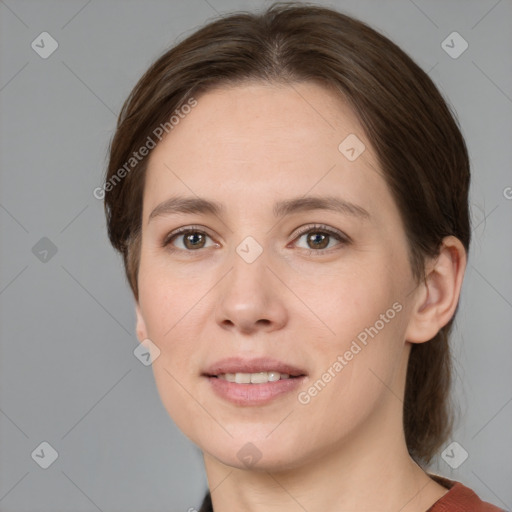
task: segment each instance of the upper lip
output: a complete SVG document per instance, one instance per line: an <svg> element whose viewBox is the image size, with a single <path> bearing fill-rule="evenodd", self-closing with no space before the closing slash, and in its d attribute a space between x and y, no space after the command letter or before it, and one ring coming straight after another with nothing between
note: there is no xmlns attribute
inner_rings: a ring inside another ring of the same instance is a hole
<svg viewBox="0 0 512 512"><path fill-rule="evenodd" d="M215 376L227 373L252 373L274 371L292 376L299 376L306 375L305 370L291 365L275 359L264 357L250 359L246 359L239 357L230 357L216 362L209 366L203 373L203 375L210 376Z"/></svg>

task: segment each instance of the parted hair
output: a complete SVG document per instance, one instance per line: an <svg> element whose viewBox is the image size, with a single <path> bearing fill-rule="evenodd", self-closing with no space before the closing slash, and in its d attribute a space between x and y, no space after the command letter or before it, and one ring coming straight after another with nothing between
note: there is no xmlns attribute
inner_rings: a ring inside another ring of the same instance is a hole
<svg viewBox="0 0 512 512"><path fill-rule="evenodd" d="M156 129L188 101L211 88L257 81L285 84L312 81L335 91L355 112L377 156L381 172L399 209L407 237L411 268L418 283L425 278L425 260L437 256L443 238L450 235L457 237L468 252L470 240L468 197L470 174L468 153L456 117L428 75L408 55L389 39L360 21L331 9L311 4L278 2L259 13L232 13L210 22L175 45L156 60L139 80L122 107L109 149L109 160L105 178L114 185L105 189L104 202L109 237L113 246L122 254L127 278L136 300L138 296L137 280L141 245L142 201L148 155L143 158L118 181L111 180ZM449 343L453 317L432 340L412 346L409 358L404 399L403 420L406 443L410 454L420 464L428 463L448 438L453 426L453 409L450 397L452 366Z"/></svg>

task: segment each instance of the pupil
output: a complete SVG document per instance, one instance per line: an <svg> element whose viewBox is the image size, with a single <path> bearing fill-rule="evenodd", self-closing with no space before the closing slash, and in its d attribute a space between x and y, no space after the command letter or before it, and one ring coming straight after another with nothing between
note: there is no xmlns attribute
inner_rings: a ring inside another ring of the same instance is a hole
<svg viewBox="0 0 512 512"><path fill-rule="evenodd" d="M310 236L310 239L316 247L322 247L322 248L326 245L324 244L326 243L322 244L323 241L324 243L327 238L327 237L325 234L317 233ZM321 237L320 244L317 244L315 240L318 238L316 237Z"/></svg>
<svg viewBox="0 0 512 512"><path fill-rule="evenodd" d="M192 246L196 246L199 244L196 242L201 242L200 237L201 239L202 235L198 233L192 233L187 236L187 240Z"/></svg>

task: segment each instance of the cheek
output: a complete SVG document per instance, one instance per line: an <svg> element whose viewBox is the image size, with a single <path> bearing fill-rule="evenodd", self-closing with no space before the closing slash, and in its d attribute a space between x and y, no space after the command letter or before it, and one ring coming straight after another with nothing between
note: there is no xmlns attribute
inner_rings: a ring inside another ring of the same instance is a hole
<svg viewBox="0 0 512 512"><path fill-rule="evenodd" d="M139 299L149 338L160 349L160 354L152 364L152 368L156 386L163 405L178 428L188 436L194 432L194 418L202 417L204 411L196 400L194 391L189 384L198 376L191 372L197 367L192 362L198 349L194 341L199 335L194 329L200 308L197 302L204 293L200 294L191 291L178 280L170 278L155 267L145 269L141 266L141 272L139 280ZM188 437L194 442L198 440Z"/></svg>
<svg viewBox="0 0 512 512"><path fill-rule="evenodd" d="M340 276L326 284L323 295L319 294L308 297L329 331L322 329L326 334L308 339L308 351L315 363L315 374L310 384L316 388L307 393L319 411L326 410L344 417L349 410L354 418L371 410L378 398L392 382L399 367L404 346L403 338L406 324L406 312L396 285L396 277L388 272L376 271L376 266Z"/></svg>
<svg viewBox="0 0 512 512"><path fill-rule="evenodd" d="M144 313L144 318L149 336L166 343L171 343L174 336L191 322L190 318L194 316L200 308L201 299L209 288L203 271L188 272L178 265L171 267L167 264L164 257L155 257L149 252L142 254L139 272L139 302Z"/></svg>
<svg viewBox="0 0 512 512"><path fill-rule="evenodd" d="M305 272L295 278L293 288L295 294L302 299L307 306L307 316L304 317L304 306L297 305L303 309L302 313L294 318L310 318L318 327L318 338L319 348L335 347L341 350L361 333L364 339L365 329L370 328L377 323L378 330L390 330L389 325L397 323L393 320L398 316L393 304L399 301L401 296L399 292L401 286L397 284L400 278L397 271L389 271L383 259L365 264L356 263L335 269L333 272L315 275L307 278L313 274Z"/></svg>
<svg viewBox="0 0 512 512"><path fill-rule="evenodd" d="M147 266L141 265L141 271L139 277L139 302L149 339L159 348L160 353L157 359L152 364L155 380L163 400L167 402L165 407L170 411L184 406L181 399L183 387L190 378L191 358L194 354L195 346L194 340L199 334L193 330L199 310L198 301L201 295L192 292L178 280L169 277L169 273L163 272L156 266ZM166 400L171 396L173 400Z"/></svg>
<svg viewBox="0 0 512 512"><path fill-rule="evenodd" d="M387 312L388 308L381 309L373 305L363 316L357 311L352 310L357 320L351 319L349 311L341 312L335 325L337 336L316 343L316 350L310 352L312 359L318 361L315 373L299 398L300 408L297 418L308 419L308 431L307 442L312 451L326 439L346 439L349 433L358 429L385 404L401 393L395 385L399 374L403 351L403 325L399 315L404 311L397 312L393 309L388 310L392 312L387 318L388 324L379 318L380 311Z"/></svg>

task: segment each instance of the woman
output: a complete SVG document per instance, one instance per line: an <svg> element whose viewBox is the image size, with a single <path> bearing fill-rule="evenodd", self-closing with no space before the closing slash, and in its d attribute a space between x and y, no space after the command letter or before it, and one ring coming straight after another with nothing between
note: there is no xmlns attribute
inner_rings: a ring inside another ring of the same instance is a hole
<svg viewBox="0 0 512 512"><path fill-rule="evenodd" d="M158 59L143 76L124 105L112 143L105 185L105 204L110 241L123 255L126 273L136 301L137 337L151 350L154 375L163 404L176 424L202 451L210 489L200 510L370 510L411 512L460 510L499 511L461 484L422 470L449 438L451 421L448 397L450 382L449 332L456 312L470 241L468 208L469 166L465 143L453 116L429 77L392 42L357 20L322 7L276 3L261 15L235 14L206 25Z"/></svg>

